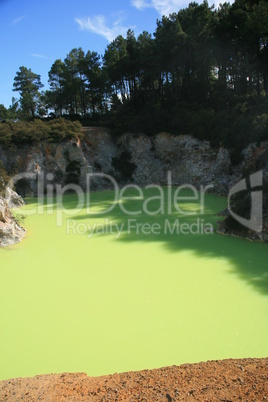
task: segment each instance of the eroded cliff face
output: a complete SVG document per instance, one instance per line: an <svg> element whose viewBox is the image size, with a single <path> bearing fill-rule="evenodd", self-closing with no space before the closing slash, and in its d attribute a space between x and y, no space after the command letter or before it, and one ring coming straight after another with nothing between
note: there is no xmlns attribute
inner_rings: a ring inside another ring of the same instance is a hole
<svg viewBox="0 0 268 402"><path fill-rule="evenodd" d="M59 184L64 185L74 181L80 184L81 179L88 168L88 163L79 145L76 141L69 141L60 144L48 143L41 143L33 145L28 145L10 150L0 151L0 155L3 165L7 172L15 178L15 187L22 196L33 195L37 195L37 178L42 174L45 184ZM25 173L21 180L16 174Z"/></svg>
<svg viewBox="0 0 268 402"><path fill-rule="evenodd" d="M131 162L135 164L136 168L133 174L133 181L137 184L142 186L153 183L166 185L168 174L170 171L171 185L177 185L189 184L199 188L201 185L206 186L211 186L212 191L226 195L230 178L231 164L229 152L225 149L212 149L207 141L200 141L188 135L173 136L167 133L162 132L154 137L148 137L142 134L138 135L126 134L119 138L119 147L129 151L131 155Z"/></svg>
<svg viewBox="0 0 268 402"><path fill-rule="evenodd" d="M18 207L23 205L24 203L21 197L9 188L7 188L5 196L0 196L0 246L3 247L12 245L16 243L20 242L25 235L25 231L15 219L13 215L10 211L10 208Z"/></svg>
<svg viewBox="0 0 268 402"><path fill-rule="evenodd" d="M212 149L208 142L195 139L190 136L173 136L166 133L160 133L154 137L150 137L143 134L124 134L115 141L107 128L87 127L83 128L84 140L69 141L58 144L50 143L41 143L34 145L26 145L17 149L7 150L0 149L0 157L6 170L10 174L25 172L29 174L26 180L20 180L16 185L17 191L23 196L37 194L37 177L42 175L44 182L44 186L60 184L62 186L74 183L81 186L83 190L87 189L88 173L98 173L92 182L95 189L101 189L113 184L107 177L101 177L100 173L111 176L120 184L129 182L142 186L150 184L157 184L164 185L168 184L168 172L170 172L171 185L191 184L195 186L210 185L213 191L222 194L226 194L230 180L230 173L231 165L229 153L226 149Z"/></svg>
<svg viewBox="0 0 268 402"><path fill-rule="evenodd" d="M21 196L37 195L40 184L40 177L42 182L41 192L49 186L51 192L56 191L56 185L68 192L69 185L75 185L84 191L89 189L99 190L113 186L112 178L120 185L132 183L142 187L151 184L168 185L194 185L198 190L202 186L209 188L209 191L223 195L228 195L229 189L243 177L248 176L255 171L262 170L264 175L264 185L268 187L267 181L268 167L268 142L258 145L252 144L243 151L243 160L239 166L232 166L228 150L221 148L211 148L208 141L200 141L188 135L174 136L164 132L151 137L141 134L126 133L116 139L112 137L108 129L99 127L83 127L84 140L71 140L56 144L47 142L5 150L0 148L0 159L7 172L11 175L23 173L23 178L16 178L15 188ZM230 227L231 220L227 219L225 223L221 225L221 232L234 234L234 229ZM267 230L267 193L264 192L264 230ZM236 230L238 235L241 228ZM4 207L2 202L2 211Z"/></svg>

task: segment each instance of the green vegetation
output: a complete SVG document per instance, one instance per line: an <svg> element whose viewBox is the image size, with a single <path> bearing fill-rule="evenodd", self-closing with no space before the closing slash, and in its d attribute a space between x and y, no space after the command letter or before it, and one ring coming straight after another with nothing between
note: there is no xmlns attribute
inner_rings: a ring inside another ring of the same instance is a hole
<svg viewBox="0 0 268 402"><path fill-rule="evenodd" d="M92 51L85 52L80 48L72 49L64 60L58 59L54 62L48 74L49 78L50 90L40 92L42 85L39 75L24 67L20 67L14 82L14 90L20 90L20 100L13 99L12 106L7 110L0 104L0 120L17 119L27 120L46 116L54 117L65 116L71 119L79 119L83 125L96 124L106 125L113 129L115 134L121 134L124 130L137 131L141 130L151 135L164 130L176 134L191 134L200 139L209 140L213 146L223 145L232 150L233 161L238 163L240 150L250 142L267 139L268 121L268 6L267 0L236 0L232 5L225 3L217 9L210 8L205 0L202 4L190 3L188 7L157 21L153 36L146 31L137 36L130 29L125 37L120 35L107 46L103 57Z"/></svg>
<svg viewBox="0 0 268 402"><path fill-rule="evenodd" d="M20 92L20 111L21 117L26 119L30 117L33 119L36 117L37 112L40 112L37 114L41 115L40 104L40 98L39 89L43 87L40 76L32 72L31 69L27 69L26 67L22 66L16 74L14 79L13 90Z"/></svg>
<svg viewBox="0 0 268 402"><path fill-rule="evenodd" d="M63 140L79 137L82 137L81 126L80 122L76 121L72 122L62 118L55 119L45 122L39 119L37 119L31 122L22 121L14 122L9 121L0 124L0 144L1 144L7 147L13 144L31 143L41 141L59 142Z"/></svg>
<svg viewBox="0 0 268 402"><path fill-rule="evenodd" d="M4 168L3 165L2 161L0 161L0 196L3 196L5 192L6 187L10 179L10 178Z"/></svg>

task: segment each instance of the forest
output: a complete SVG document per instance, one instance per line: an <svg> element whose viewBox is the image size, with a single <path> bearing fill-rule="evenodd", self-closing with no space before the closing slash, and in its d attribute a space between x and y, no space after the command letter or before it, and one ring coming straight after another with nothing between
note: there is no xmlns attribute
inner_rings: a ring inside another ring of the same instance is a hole
<svg viewBox="0 0 268 402"><path fill-rule="evenodd" d="M64 60L58 59L54 61L48 74L49 90L42 91L41 76L24 66L20 67L14 79L13 90L19 93L19 99L12 98L12 104L8 109L0 104L0 142L6 144L14 137L9 133L9 140L6 133L15 130L14 124L25 122L24 127L31 127L30 122L38 120L50 121L56 118L64 118L72 121L77 120L83 125L104 125L111 128L114 135L120 135L123 131L142 132L151 135L161 131L167 131L175 135L190 134L198 138L207 140L215 147L222 145L230 149L233 161L238 163L241 149L251 142L259 142L268 139L268 0L237 0L231 5L227 3L221 4L218 9L209 6L206 0L201 5L193 2L186 8L156 21L156 27L153 35L145 31L137 36L129 28L126 37L118 36L107 47L102 56L93 51L76 48L71 50ZM30 134L29 141L35 141L32 129ZM20 142L20 137L16 133L15 141ZM36 140L43 136L36 134Z"/></svg>

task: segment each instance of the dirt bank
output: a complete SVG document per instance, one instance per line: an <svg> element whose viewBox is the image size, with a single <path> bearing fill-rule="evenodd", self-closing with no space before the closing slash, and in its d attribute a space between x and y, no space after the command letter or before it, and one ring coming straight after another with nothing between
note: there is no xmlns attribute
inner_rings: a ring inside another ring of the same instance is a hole
<svg viewBox="0 0 268 402"><path fill-rule="evenodd" d="M263 359L246 359L215 361L168 367L152 370L145 370L137 372L130 372L99 377L89 377L84 373L68 373L53 375L41 375L31 378L18 378L0 382L0 401L43 401L50 402L73 401L124 401L128 402L135 401L165 401L169 402L176 401L251 401L263 401L268 400L268 358Z"/></svg>

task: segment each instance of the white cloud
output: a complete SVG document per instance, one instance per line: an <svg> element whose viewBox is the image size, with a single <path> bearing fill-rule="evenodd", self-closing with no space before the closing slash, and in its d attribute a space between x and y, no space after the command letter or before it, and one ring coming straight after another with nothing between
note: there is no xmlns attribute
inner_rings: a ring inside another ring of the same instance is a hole
<svg viewBox="0 0 268 402"><path fill-rule="evenodd" d="M146 8L153 8L161 15L159 16L165 15L167 16L173 12L177 12L182 8L186 7L188 4L188 2L184 0L136 0L132 0L131 3L133 6L140 10L142 10Z"/></svg>
<svg viewBox="0 0 268 402"><path fill-rule="evenodd" d="M128 28L122 25L122 17L113 22L111 27L108 26L106 19L103 15L99 15L94 17L80 18L75 18L75 22L77 22L81 30L86 30L102 36L106 38L110 42L115 39L119 35L126 35Z"/></svg>
<svg viewBox="0 0 268 402"><path fill-rule="evenodd" d="M145 8L149 7L153 7L152 3L148 3L148 1L144 0L132 0L131 2L132 6L136 7L137 9L142 10Z"/></svg>
<svg viewBox="0 0 268 402"><path fill-rule="evenodd" d="M160 16L164 15L168 16L170 14L174 12L178 12L180 9L188 7L190 0L189 1L185 0L131 0L131 4L135 7L140 10L144 10L146 8L154 8L160 15ZM224 0L208 0L210 7L214 4L216 8L218 7L220 3L224 3L226 1ZM202 0L201 0L196 1L200 4L204 1ZM233 3L234 0L229 0L230 3Z"/></svg>
<svg viewBox="0 0 268 402"><path fill-rule="evenodd" d="M48 57L42 54L34 53L32 53L28 54L32 57L40 58L44 59L48 59Z"/></svg>
<svg viewBox="0 0 268 402"><path fill-rule="evenodd" d="M12 21L13 24L17 24L22 21L25 17L26 16L21 16L17 18Z"/></svg>

